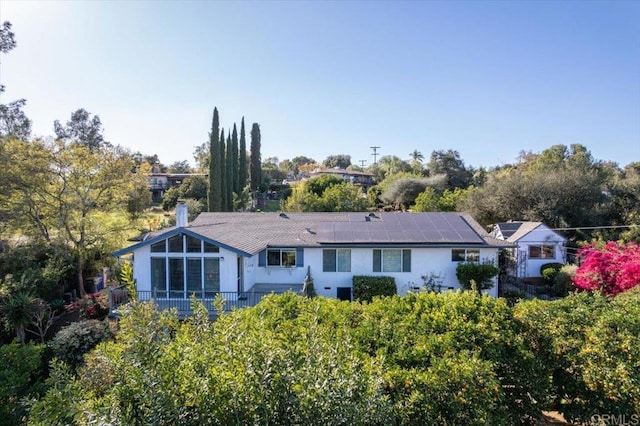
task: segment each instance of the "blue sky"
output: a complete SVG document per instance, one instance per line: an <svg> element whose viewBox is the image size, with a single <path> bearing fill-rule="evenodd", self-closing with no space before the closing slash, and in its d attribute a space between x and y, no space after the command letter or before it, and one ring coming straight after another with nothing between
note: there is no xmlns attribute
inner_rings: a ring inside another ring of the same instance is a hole
<svg viewBox="0 0 640 426"><path fill-rule="evenodd" d="M597 159L625 164L640 160L640 1L288 1L284 2L60 1L43 2L0 0L0 21L11 21L19 46L1 58L1 82L7 86L2 102L25 97L35 135L53 135L53 120L67 121L72 111L81 107L101 117L107 140L146 154L158 154L164 164L186 159L193 163L193 148L207 140L214 105L219 108L222 127L229 128L244 116L248 128L258 121L262 135L262 156L284 159L302 155L321 161L331 154L350 154L354 164L373 162L371 146L379 146L378 153L407 159L416 148L427 158L433 150L456 149L467 165L491 167L514 162L520 151L539 152L555 144L584 144Z"/></svg>

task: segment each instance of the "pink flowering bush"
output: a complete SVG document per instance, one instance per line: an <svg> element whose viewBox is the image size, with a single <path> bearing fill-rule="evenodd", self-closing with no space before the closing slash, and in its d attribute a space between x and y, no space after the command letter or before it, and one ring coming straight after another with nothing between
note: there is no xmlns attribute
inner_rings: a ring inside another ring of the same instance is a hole
<svg viewBox="0 0 640 426"><path fill-rule="evenodd" d="M597 290L607 295L615 295L628 290L640 284L640 246L634 243L624 244L609 241L603 249L596 248L593 244L582 248L578 255L584 259L572 280L576 288L584 290Z"/></svg>

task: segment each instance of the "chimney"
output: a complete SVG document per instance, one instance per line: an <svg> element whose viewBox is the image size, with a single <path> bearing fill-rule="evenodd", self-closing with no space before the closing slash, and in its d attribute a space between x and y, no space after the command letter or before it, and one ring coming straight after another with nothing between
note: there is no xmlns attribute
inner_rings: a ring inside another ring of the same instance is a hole
<svg viewBox="0 0 640 426"><path fill-rule="evenodd" d="M188 208L183 200L178 200L176 208L176 227L186 227L188 224Z"/></svg>

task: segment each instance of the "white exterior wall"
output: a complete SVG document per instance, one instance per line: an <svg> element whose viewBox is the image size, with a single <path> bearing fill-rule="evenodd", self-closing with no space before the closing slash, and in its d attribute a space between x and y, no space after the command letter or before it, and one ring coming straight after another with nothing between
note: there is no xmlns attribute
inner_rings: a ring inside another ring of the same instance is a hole
<svg viewBox="0 0 640 426"><path fill-rule="evenodd" d="M542 225L520 238L517 243L519 253L519 257L527 259L527 269L525 277L541 277L540 268L543 264L556 262L565 264L566 260L566 250L564 246L564 239L544 225ZM542 245L555 245L554 258L531 259L529 256L529 246L539 246Z"/></svg>
<svg viewBox="0 0 640 426"><path fill-rule="evenodd" d="M247 271L245 282L245 290L257 283L267 283L302 284L309 266L315 289L318 295L335 298L339 287L352 287L352 279L354 275L390 276L395 278L399 295L405 295L411 287L422 287L424 283L421 277L433 273L444 278L442 285L444 290L452 286L454 290L461 288L455 273L458 262L451 262L451 248L411 248L411 272L373 272L373 248L351 248L351 272L323 272L323 248L304 248L304 267L258 267L257 255L252 258L253 266L253 272ZM497 249L486 249L480 249L480 260L490 259L497 263ZM494 287L486 292L497 298L497 277Z"/></svg>
<svg viewBox="0 0 640 426"><path fill-rule="evenodd" d="M461 288L455 273L458 262L451 262L451 248L411 248L411 272L373 272L373 248L351 248L351 272L323 272L322 248L305 248L304 253L304 267L259 267L258 255L243 258L244 291L248 291L257 283L302 285L309 266L317 295L335 298L338 287L352 287L352 276L357 275L390 276L395 278L399 295L405 295L411 287L422 287L424 283L421 277L432 273L443 278L442 285L444 290L452 286L454 290ZM153 256L182 257L221 257L220 266L220 292L237 292L237 254L220 247L220 252L199 254L191 253L153 253ZM151 291L150 244L136 250L134 254L134 276L139 291ZM480 248L480 260L490 259L497 263L497 249L489 248ZM497 298L497 277L494 287L485 292Z"/></svg>

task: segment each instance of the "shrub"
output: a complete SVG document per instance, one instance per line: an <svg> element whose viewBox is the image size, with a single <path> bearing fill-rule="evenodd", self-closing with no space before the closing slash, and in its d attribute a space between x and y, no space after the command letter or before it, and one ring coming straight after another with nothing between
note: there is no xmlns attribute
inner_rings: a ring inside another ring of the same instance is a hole
<svg viewBox="0 0 640 426"><path fill-rule="evenodd" d="M113 337L108 322L95 320L85 320L73 323L62 328L48 344L52 351L53 355L66 363L75 369L83 363L84 355L95 347L99 343Z"/></svg>
<svg viewBox="0 0 640 426"><path fill-rule="evenodd" d="M374 276L354 276L352 280L353 286L353 298L354 300L371 302L375 296L392 296L397 294L397 289L394 277Z"/></svg>
<svg viewBox="0 0 640 426"><path fill-rule="evenodd" d="M425 293L374 300L368 304L347 303L325 298L306 298L290 293L265 297L258 306L220 315L214 323L207 322L201 308L194 307L198 318L178 323L175 312L158 312L151 303L132 303L121 319L121 329L115 341L102 343L86 357L87 361L75 379L58 366L53 373L58 380L32 413L41 423L152 424L275 424L325 425L330 424L437 424L460 425L516 424L539 413L534 400L542 400L549 371L534 357L517 321L504 301L470 292L449 292L445 294Z"/></svg>
<svg viewBox="0 0 640 426"><path fill-rule="evenodd" d="M563 265L555 276L551 289L551 293L553 296L564 297L574 288L572 280L577 270L577 265L569 264L567 265Z"/></svg>
<svg viewBox="0 0 640 426"><path fill-rule="evenodd" d="M603 249L596 248L595 244L583 247L578 254L583 260L582 264L577 270L573 280L577 288L585 290L596 290L608 295L615 295L640 285L640 246L634 243L625 244L613 242L608 242Z"/></svg>
<svg viewBox="0 0 640 426"><path fill-rule="evenodd" d="M0 346L0 392L0 415L1 423L7 425L20 425L25 424L24 419L28 411L24 403L24 399L33 396L44 390L42 380L46 365L43 361L43 355L44 345L22 344L14 343Z"/></svg>
<svg viewBox="0 0 640 426"><path fill-rule="evenodd" d="M546 284L551 285L553 284L555 277L560 270L564 264L552 262L554 263L549 263L543 264L540 268L540 273Z"/></svg>
<svg viewBox="0 0 640 426"><path fill-rule="evenodd" d="M457 265L456 270L456 276L462 287L467 290L472 289L472 282L476 283L478 291L492 288L494 284L493 278L499 273L499 268L495 266L493 262L485 260L481 263L473 262L462 262Z"/></svg>
<svg viewBox="0 0 640 426"><path fill-rule="evenodd" d="M551 302L536 300L521 302L514 307L515 315L526 327L524 331L532 343L536 358L552 368L551 383L548 408L560 411L570 423L588 423L593 416L598 414L625 415L640 414L640 370L636 367L640 354L640 292L634 297L608 299L599 293L572 293L566 298Z"/></svg>

